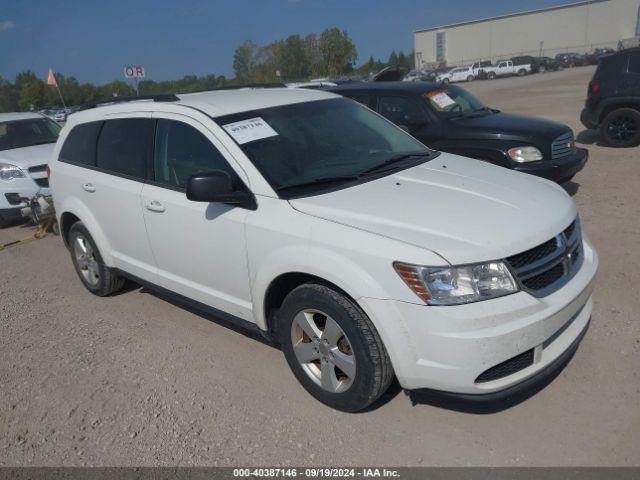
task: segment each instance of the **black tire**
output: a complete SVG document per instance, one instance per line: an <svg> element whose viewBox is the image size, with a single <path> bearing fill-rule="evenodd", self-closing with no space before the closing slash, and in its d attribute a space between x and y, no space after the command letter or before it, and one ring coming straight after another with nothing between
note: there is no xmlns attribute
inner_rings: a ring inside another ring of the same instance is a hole
<svg viewBox="0 0 640 480"><path fill-rule="evenodd" d="M635 146L640 144L640 112L632 108L619 108L608 113L600 125L600 133L601 137L608 146L623 148Z"/></svg>
<svg viewBox="0 0 640 480"><path fill-rule="evenodd" d="M491 80L495 79L496 77L496 73L494 72L489 72L487 76L488 79Z"/></svg>
<svg viewBox="0 0 640 480"><path fill-rule="evenodd" d="M468 81L466 82L471 82L476 78L472 75L469 75L466 80Z"/></svg>
<svg viewBox="0 0 640 480"><path fill-rule="evenodd" d="M447 84L451 82L450 81L449 78L444 78L442 81L443 84Z"/></svg>
<svg viewBox="0 0 640 480"><path fill-rule="evenodd" d="M388 388L394 376L393 370L389 357L376 329L364 312L351 299L327 286L315 283L310 283L299 286L287 295L277 315L277 332L286 360L297 379L308 392L318 400L331 407L346 412L355 412L366 408L378 399ZM337 393L326 390L310 377L296 357L292 337L292 325L296 316L303 311L309 309L324 312L335 321L343 332L349 344L351 353L355 358L355 374L351 384L346 390Z"/></svg>
<svg viewBox="0 0 640 480"><path fill-rule="evenodd" d="M0 229L3 229L9 227L11 224L11 222L5 219L0 215Z"/></svg>
<svg viewBox="0 0 640 480"><path fill-rule="evenodd" d="M545 73L546 71L546 67L544 65L540 65L538 68L538 73Z"/></svg>
<svg viewBox="0 0 640 480"><path fill-rule="evenodd" d="M84 225L80 222L77 222L71 226L68 236L68 243L73 264L80 279L84 286L92 293L101 297L110 295L121 289L125 283L125 279L119 276L112 270L105 265L98 249L92 237ZM79 237L82 237L85 241L89 243L92 250L92 256L96 263L99 276L95 284L90 283L82 272L84 269L79 265L79 261L74 253L74 246Z"/></svg>
<svg viewBox="0 0 640 480"><path fill-rule="evenodd" d="M520 69L519 71L518 69L517 75L520 76L525 76L527 73L526 69Z"/></svg>

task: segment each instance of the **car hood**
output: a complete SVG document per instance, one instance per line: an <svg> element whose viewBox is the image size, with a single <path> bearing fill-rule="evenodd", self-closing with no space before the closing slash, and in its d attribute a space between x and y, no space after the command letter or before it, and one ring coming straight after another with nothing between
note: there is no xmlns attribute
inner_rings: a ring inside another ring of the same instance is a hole
<svg viewBox="0 0 640 480"><path fill-rule="evenodd" d="M574 203L562 188L546 180L451 154L442 153L437 158L421 165L372 181L349 188L311 197L290 200L291 205L300 212L397 240L435 252L454 265L499 259L521 252L547 241L569 225L577 213Z"/></svg>
<svg viewBox="0 0 640 480"><path fill-rule="evenodd" d="M460 136L478 138L498 138L508 140L539 141L542 137L546 142L550 143L561 135L571 130L568 126L541 118L499 112L489 115L455 119L450 122Z"/></svg>
<svg viewBox="0 0 640 480"><path fill-rule="evenodd" d="M0 162L5 162L13 164L22 168L28 168L39 165L48 164L56 143L51 143L49 144L45 144L7 150L0 150Z"/></svg>

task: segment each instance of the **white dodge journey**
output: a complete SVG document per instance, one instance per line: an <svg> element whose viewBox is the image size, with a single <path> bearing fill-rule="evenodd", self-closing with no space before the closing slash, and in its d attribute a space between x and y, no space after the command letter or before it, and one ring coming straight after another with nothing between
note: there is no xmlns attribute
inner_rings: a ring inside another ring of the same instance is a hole
<svg viewBox="0 0 640 480"><path fill-rule="evenodd" d="M173 295L177 299L258 329L280 344L294 375L315 398L339 410L354 411L367 407L384 393L395 376L404 389L438 391L468 400L493 401L535 384L559 369L575 351L589 324L597 254L582 232L576 206L562 188L549 181L428 148L397 127L356 102L322 91L267 88L226 90L115 103L85 110L68 118L50 163L52 189L63 236L82 284L100 297L115 293L127 278Z"/></svg>

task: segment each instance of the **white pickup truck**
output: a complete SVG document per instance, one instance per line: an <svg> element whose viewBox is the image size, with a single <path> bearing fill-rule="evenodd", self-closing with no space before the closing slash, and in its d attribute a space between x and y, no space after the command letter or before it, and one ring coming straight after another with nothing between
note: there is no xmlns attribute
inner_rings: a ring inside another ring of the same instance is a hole
<svg viewBox="0 0 640 480"><path fill-rule="evenodd" d="M493 79L502 76L510 76L514 75L523 76L531 73L532 69L530 64L526 64L514 65L511 60L501 60L494 66L483 67L482 69L487 79Z"/></svg>

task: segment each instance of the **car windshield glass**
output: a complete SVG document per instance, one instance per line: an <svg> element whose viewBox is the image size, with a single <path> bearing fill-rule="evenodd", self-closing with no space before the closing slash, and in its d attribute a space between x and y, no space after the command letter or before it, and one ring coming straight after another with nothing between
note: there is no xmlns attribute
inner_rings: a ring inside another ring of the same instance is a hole
<svg viewBox="0 0 640 480"><path fill-rule="evenodd" d="M0 122L0 150L6 150L56 142L60 131L59 125L49 119L41 118Z"/></svg>
<svg viewBox="0 0 640 480"><path fill-rule="evenodd" d="M394 159L396 170L426 161L435 153L396 126L352 100L341 98L285 105L215 118L216 122L234 139L274 189L284 198L294 195L295 188L299 187L307 193L357 181L371 175L394 170L388 160ZM374 168L384 164L385 168L380 171Z"/></svg>
<svg viewBox="0 0 640 480"><path fill-rule="evenodd" d="M454 86L443 87L427 92L422 95L429 105L429 106L439 117L449 119L480 115L491 115L493 112L481 102L465 90Z"/></svg>

